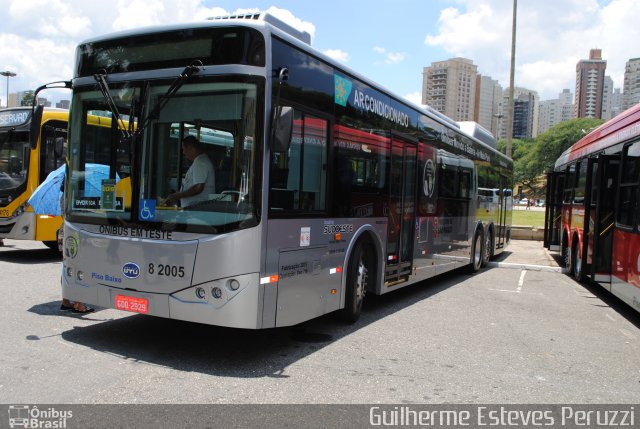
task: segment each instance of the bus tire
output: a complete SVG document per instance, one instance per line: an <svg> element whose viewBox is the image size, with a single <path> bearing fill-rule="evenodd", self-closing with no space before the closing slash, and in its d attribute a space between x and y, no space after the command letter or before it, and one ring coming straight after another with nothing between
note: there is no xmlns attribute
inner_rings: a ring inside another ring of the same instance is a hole
<svg viewBox="0 0 640 429"><path fill-rule="evenodd" d="M564 268L565 268L568 275L573 275L572 253L569 247L568 243L568 239L566 236L563 238L561 252L562 260L564 264Z"/></svg>
<svg viewBox="0 0 640 429"><path fill-rule="evenodd" d="M42 243L50 249L52 250L59 251L58 242L57 240L53 240L49 241L42 241Z"/></svg>
<svg viewBox="0 0 640 429"><path fill-rule="evenodd" d="M484 248L483 244L484 242L483 238L484 234L479 227L475 232L471 251L470 270L472 274L480 270L484 256Z"/></svg>
<svg viewBox="0 0 640 429"><path fill-rule="evenodd" d="M366 249L364 240L359 240L354 249L349 260L347 270L345 298L345 306L341 311L341 319L348 323L354 323L359 319L366 291L373 273L373 267L371 251Z"/></svg>
<svg viewBox="0 0 640 429"><path fill-rule="evenodd" d="M585 281L584 269L582 261L582 257L580 256L579 243L577 236L574 240L574 243L572 253L573 260L572 262L573 272L573 276L576 281L581 282Z"/></svg>
<svg viewBox="0 0 640 429"><path fill-rule="evenodd" d="M485 241L484 251L481 266L484 267L486 266L493 256L494 248L494 241L493 236L491 228L487 233L487 237Z"/></svg>

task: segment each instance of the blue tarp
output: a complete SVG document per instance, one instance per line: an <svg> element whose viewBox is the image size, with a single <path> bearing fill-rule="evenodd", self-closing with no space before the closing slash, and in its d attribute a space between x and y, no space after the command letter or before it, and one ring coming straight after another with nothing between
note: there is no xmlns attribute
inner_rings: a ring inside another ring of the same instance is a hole
<svg viewBox="0 0 640 429"><path fill-rule="evenodd" d="M57 216L61 215L60 199L62 195L60 188L65 176L67 166L63 165L51 172L38 188L34 192L28 201L29 205L33 208L35 214L44 214ZM85 189L83 197L101 197L102 180L109 178L109 166L100 164L87 164L85 173L80 173L85 175ZM117 175L116 181L120 180Z"/></svg>

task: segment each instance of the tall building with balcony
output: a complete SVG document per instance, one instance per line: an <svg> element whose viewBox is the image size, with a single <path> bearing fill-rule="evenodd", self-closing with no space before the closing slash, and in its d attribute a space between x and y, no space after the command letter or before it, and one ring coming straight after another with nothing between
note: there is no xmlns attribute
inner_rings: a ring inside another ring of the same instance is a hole
<svg viewBox="0 0 640 429"><path fill-rule="evenodd" d="M428 105L456 121L473 121L475 112L476 79L477 69L472 60L457 57L444 61L432 63L430 67L424 67L423 72L422 103Z"/></svg>
<svg viewBox="0 0 640 429"><path fill-rule="evenodd" d="M540 98L537 92L535 91L520 87L514 87L514 109L512 118L513 122L513 129L512 138L518 139L535 138L538 133L539 111ZM502 121L502 125L500 133L500 138L505 139L507 135L507 116L506 108L509 104L509 93L508 89L503 92L503 115L505 120Z"/></svg>
<svg viewBox="0 0 640 429"><path fill-rule="evenodd" d="M612 106L613 96L613 92L614 86L613 79L609 76L605 76L604 81L603 89L602 106L602 112L601 119L608 120L613 118L612 114L613 104Z"/></svg>
<svg viewBox="0 0 640 429"><path fill-rule="evenodd" d="M572 118L573 110L573 95L569 89L563 89L557 99L545 100L540 102L539 107L538 134L544 133L551 128L561 122L566 121Z"/></svg>
<svg viewBox="0 0 640 429"><path fill-rule="evenodd" d="M580 118L584 117L595 118L602 118L603 100L604 82L606 66L606 60L602 59L602 49L590 49L589 60L580 60L576 66L576 87L574 109L574 117Z"/></svg>
<svg viewBox="0 0 640 429"><path fill-rule="evenodd" d="M637 104L640 103L640 58L634 58L627 61L625 69L623 89L623 111Z"/></svg>
<svg viewBox="0 0 640 429"><path fill-rule="evenodd" d="M474 113L474 121L489 131L496 137L499 132L499 122L501 110L502 96L502 88L498 81L492 79L488 76L477 75Z"/></svg>

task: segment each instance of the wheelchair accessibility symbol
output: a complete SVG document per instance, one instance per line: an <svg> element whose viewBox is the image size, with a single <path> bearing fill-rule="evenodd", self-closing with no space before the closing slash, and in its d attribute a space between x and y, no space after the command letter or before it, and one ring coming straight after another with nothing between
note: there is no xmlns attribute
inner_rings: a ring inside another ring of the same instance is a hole
<svg viewBox="0 0 640 429"><path fill-rule="evenodd" d="M147 221L155 221L156 207L156 199L144 199L140 201L139 216L140 220Z"/></svg>

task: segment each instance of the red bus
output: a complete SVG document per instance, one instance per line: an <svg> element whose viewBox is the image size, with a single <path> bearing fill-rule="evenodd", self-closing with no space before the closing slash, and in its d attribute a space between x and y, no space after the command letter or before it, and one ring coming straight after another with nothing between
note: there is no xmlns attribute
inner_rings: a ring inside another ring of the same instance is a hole
<svg viewBox="0 0 640 429"><path fill-rule="evenodd" d="M640 103L602 125L584 137L563 153L555 163L554 171L548 176L545 227L545 246L552 250L561 251L566 270L579 281L591 280L601 285L636 310L640 312L640 221L639 210L640 160Z"/></svg>

